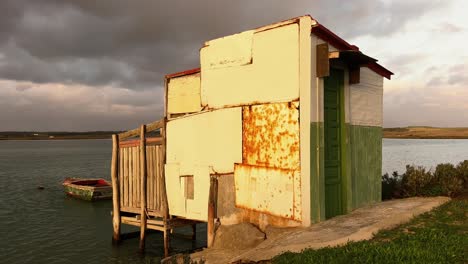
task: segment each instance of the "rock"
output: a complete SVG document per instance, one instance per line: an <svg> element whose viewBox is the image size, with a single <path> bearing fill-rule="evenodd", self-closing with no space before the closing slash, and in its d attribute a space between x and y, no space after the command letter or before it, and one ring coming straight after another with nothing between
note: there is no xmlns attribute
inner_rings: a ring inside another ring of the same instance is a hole
<svg viewBox="0 0 468 264"><path fill-rule="evenodd" d="M43 190L46 188L43 186L38 186L37 189L39 190Z"/></svg>
<svg viewBox="0 0 468 264"><path fill-rule="evenodd" d="M226 249L231 249L235 250L252 248L256 246L265 240L265 234L252 224L248 223L239 223L241 224L229 225L221 225L216 232L214 241L213 248Z"/></svg>
<svg viewBox="0 0 468 264"><path fill-rule="evenodd" d="M188 264L192 263L190 259L190 255L186 254L177 254L165 258L161 260L161 263L164 264Z"/></svg>

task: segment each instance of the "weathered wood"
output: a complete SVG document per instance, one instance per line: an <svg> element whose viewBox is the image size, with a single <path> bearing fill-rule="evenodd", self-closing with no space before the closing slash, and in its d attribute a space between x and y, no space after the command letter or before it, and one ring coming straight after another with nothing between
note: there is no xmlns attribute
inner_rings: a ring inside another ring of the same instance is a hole
<svg viewBox="0 0 468 264"><path fill-rule="evenodd" d="M119 134L120 141L128 138L137 136L140 134L141 134L140 128L135 128L137 129L130 130ZM146 127L146 132L149 132L162 128L164 124L164 119L162 119L148 124L144 127Z"/></svg>
<svg viewBox="0 0 468 264"><path fill-rule="evenodd" d="M331 51L333 52L329 52L328 58L331 59L336 59L340 58L340 52L338 51Z"/></svg>
<svg viewBox="0 0 468 264"><path fill-rule="evenodd" d="M192 240L196 240L196 224L193 224L192 227L192 237L191 238Z"/></svg>
<svg viewBox="0 0 468 264"><path fill-rule="evenodd" d="M143 125L140 128L140 167L141 181L140 196L141 215L140 238L140 252L144 252L145 248L145 237L147 225L146 204L146 190L147 184L146 161L146 143L145 139L146 127L147 126Z"/></svg>
<svg viewBox="0 0 468 264"><path fill-rule="evenodd" d="M129 165L130 164L129 159L129 155L130 149L127 149L124 153L124 165L125 169L124 180L124 191L123 196L124 194L124 199L123 204L128 207L129 206L128 199L128 182L130 170Z"/></svg>
<svg viewBox="0 0 468 264"><path fill-rule="evenodd" d="M128 187L128 206L131 207L135 207L134 200L134 186L135 170L134 161L135 163L135 158L134 151L135 153L135 148L129 148L129 159L130 169L131 173L129 174Z"/></svg>
<svg viewBox="0 0 468 264"><path fill-rule="evenodd" d="M170 244L169 235L169 231L166 227L165 225L163 233L164 241L164 253L165 257L168 257L169 255L169 248Z"/></svg>
<svg viewBox="0 0 468 264"><path fill-rule="evenodd" d="M121 225L120 210L120 206L119 181L118 174L119 158L119 154L118 135L112 135L113 145L112 153L111 172L113 195L112 200L113 198L113 242L116 243L120 241L120 229Z"/></svg>
<svg viewBox="0 0 468 264"><path fill-rule="evenodd" d="M155 183L156 197L156 204L155 208L158 210L162 211L161 204L161 186L160 188L162 178L161 175L161 159L162 159L160 154L162 146L157 146L155 149L156 160L155 161L156 172L155 176L156 178Z"/></svg>
<svg viewBox="0 0 468 264"><path fill-rule="evenodd" d="M217 181L215 177L211 177L210 182L210 189L209 194L208 209L207 230L207 247L209 248L213 246L214 239L215 233L215 225L214 221L216 217L216 204L217 196L216 198L217 188Z"/></svg>
<svg viewBox="0 0 468 264"><path fill-rule="evenodd" d="M124 173L123 166L123 156L122 149L119 149L119 168L118 173L119 185L120 191L119 189L120 198L119 196L120 202L120 207L122 207L124 206L122 201L123 187L123 171ZM118 138L118 135L117 136Z"/></svg>
<svg viewBox="0 0 468 264"><path fill-rule="evenodd" d="M140 139L137 139L133 140L121 141L120 140L119 145L121 148L136 147L140 145ZM162 137L153 137L149 138L146 138L146 144L147 146L152 145L161 145L163 140Z"/></svg>
<svg viewBox="0 0 468 264"><path fill-rule="evenodd" d="M162 149L160 153L161 155L161 159L162 159L160 164L161 182L160 180L161 186L160 185L162 208L164 215L165 213L168 217L168 206L166 189L165 182L165 171L164 167L166 160L166 124L164 121L164 125L161 129L161 134L163 138L163 140Z"/></svg>
<svg viewBox="0 0 468 264"><path fill-rule="evenodd" d="M349 84L356 84L360 83L360 67L349 67Z"/></svg>
<svg viewBox="0 0 468 264"><path fill-rule="evenodd" d="M147 148L147 156L148 182L148 187L147 185L148 193L148 208L153 209L154 209L154 198L155 198L153 185L154 187L154 175L155 173L153 163L154 165L154 161L153 148L155 147L149 146Z"/></svg>
<svg viewBox="0 0 468 264"><path fill-rule="evenodd" d="M135 187L133 195L134 195L135 207L139 208L141 203L140 199L141 193L140 194L141 179L140 174L141 176L141 171L140 160L141 156L140 151L141 148L136 146L134 154L135 156L134 160L135 162L135 176L134 180L135 184Z"/></svg>
<svg viewBox="0 0 468 264"><path fill-rule="evenodd" d="M141 203L140 199L141 177L140 169L141 163L139 151L140 149L139 147L135 147L134 149L133 147L133 160L134 168L133 166L134 171L132 181L135 183L134 188L132 194L132 199L134 204L133 206L139 208Z"/></svg>
<svg viewBox="0 0 468 264"><path fill-rule="evenodd" d="M318 44L316 47L316 73L317 77L321 78L324 77L329 76L330 72L329 61L329 50L328 43L321 43L323 44Z"/></svg>

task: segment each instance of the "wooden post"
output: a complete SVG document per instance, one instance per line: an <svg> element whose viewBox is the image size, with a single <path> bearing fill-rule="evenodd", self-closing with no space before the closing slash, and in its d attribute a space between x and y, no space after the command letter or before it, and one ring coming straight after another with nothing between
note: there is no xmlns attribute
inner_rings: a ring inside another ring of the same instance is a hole
<svg viewBox="0 0 468 264"><path fill-rule="evenodd" d="M140 131L140 171L141 175L140 204L141 208L140 227L140 244L139 246L140 252L144 252L145 248L145 236L147 224L146 205L146 195L147 181L146 158L146 139L145 141L146 126L141 124Z"/></svg>
<svg viewBox="0 0 468 264"><path fill-rule="evenodd" d="M211 176L210 183L209 200L208 205L208 209L207 230L207 247L209 248L213 246L214 239L215 233L215 223L214 221L216 217L216 203L217 197L216 199L217 187L216 178L212 177Z"/></svg>
<svg viewBox="0 0 468 264"><path fill-rule="evenodd" d="M193 224L192 227L192 240L196 240L196 224Z"/></svg>
<svg viewBox="0 0 468 264"><path fill-rule="evenodd" d="M164 228L164 251L165 257L169 257L170 239L169 235L172 231L168 226L169 218L170 218L169 214L167 196L165 182L165 173L166 151L166 120L167 119L163 118L163 123L160 129L160 134L162 138L162 148L160 168L162 174L161 179L161 187L160 189L162 193L161 195L162 199L162 205Z"/></svg>
<svg viewBox="0 0 468 264"><path fill-rule="evenodd" d="M119 164L119 138L117 134L112 135L113 145L112 153L111 172L113 195L113 243L118 243L120 240L120 228L121 224L120 211L120 194L118 170Z"/></svg>

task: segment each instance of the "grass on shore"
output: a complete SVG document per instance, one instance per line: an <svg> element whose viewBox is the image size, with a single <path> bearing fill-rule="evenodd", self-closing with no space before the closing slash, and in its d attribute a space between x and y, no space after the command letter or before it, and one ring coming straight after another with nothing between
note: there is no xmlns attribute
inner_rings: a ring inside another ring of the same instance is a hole
<svg viewBox="0 0 468 264"><path fill-rule="evenodd" d="M301 253L285 253L272 259L272 263L468 263L468 196L466 195L462 198L457 198L434 210L417 217L408 223L391 230L379 232L372 240L348 243L344 246L314 250L306 250Z"/></svg>
<svg viewBox="0 0 468 264"><path fill-rule="evenodd" d="M396 128L383 128L383 138L402 138L425 139L468 139L468 128L450 128L428 127L400 127Z"/></svg>

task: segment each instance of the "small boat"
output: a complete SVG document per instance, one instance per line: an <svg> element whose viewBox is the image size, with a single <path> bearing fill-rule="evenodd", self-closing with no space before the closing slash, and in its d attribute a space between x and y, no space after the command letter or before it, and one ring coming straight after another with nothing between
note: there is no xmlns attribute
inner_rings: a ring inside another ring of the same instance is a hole
<svg viewBox="0 0 468 264"><path fill-rule="evenodd" d="M97 200L110 199L112 198L112 185L103 179L90 179L70 178L66 178L63 183L64 189L66 194L73 197L88 201L93 201Z"/></svg>

